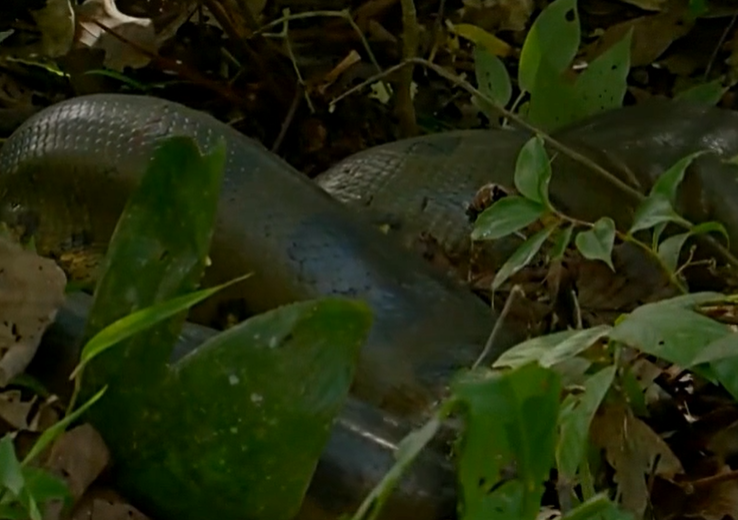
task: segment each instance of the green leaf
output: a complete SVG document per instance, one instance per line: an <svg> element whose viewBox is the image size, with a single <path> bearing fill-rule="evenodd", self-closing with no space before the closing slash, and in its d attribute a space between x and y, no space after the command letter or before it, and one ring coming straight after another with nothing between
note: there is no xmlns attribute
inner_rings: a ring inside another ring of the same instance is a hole
<svg viewBox="0 0 738 520"><path fill-rule="evenodd" d="M601 493L580 504L559 519L562 520L635 520L632 514L623 510L619 509L617 505L609 499L605 493Z"/></svg>
<svg viewBox="0 0 738 520"><path fill-rule="evenodd" d="M667 197L657 194L653 194L646 198L637 208L634 217L634 222L629 231L630 234L667 222L673 222L688 228L691 224L675 212Z"/></svg>
<svg viewBox="0 0 738 520"><path fill-rule="evenodd" d="M425 425L407 435L399 444L396 455L396 462L364 500L350 520L356 520L373 519L378 517L385 502L393 492L397 484L407 468L411 465L421 451L430 441L440 428L445 411L443 406Z"/></svg>
<svg viewBox="0 0 738 520"><path fill-rule="evenodd" d="M73 506L73 498L69 489L65 481L43 469L30 466L22 468L26 482L25 490L32 496L37 503L44 504L51 500L62 500L64 509Z"/></svg>
<svg viewBox="0 0 738 520"><path fill-rule="evenodd" d="M684 244L691 234L690 232L686 232L669 237L659 244L658 249L658 256L671 272L675 272L677 267L680 254Z"/></svg>
<svg viewBox="0 0 738 520"><path fill-rule="evenodd" d="M458 445L458 473L461 486L459 518L493 520L534 519L539 508L545 482L553 465L560 389L559 376L553 371L542 368L536 364L530 364L510 371L474 371L463 374L452 381L452 393L461 403L465 427Z"/></svg>
<svg viewBox="0 0 738 520"><path fill-rule="evenodd" d="M12 437L9 433L4 435L0 441L0 485L12 492L15 496L19 495L24 486L24 479L20 463L17 459Z"/></svg>
<svg viewBox="0 0 738 520"><path fill-rule="evenodd" d="M550 226L535 234L524 242L510 257L503 265L495 275L492 286L492 292L496 291L504 282L524 267L533 259L554 229L556 227Z"/></svg>
<svg viewBox="0 0 738 520"><path fill-rule="evenodd" d="M555 70L547 60L541 60L535 83L530 95L530 99L525 116L530 123L543 131L551 133L580 119L580 106L574 80Z"/></svg>
<svg viewBox="0 0 738 520"><path fill-rule="evenodd" d="M574 229L573 225L569 225L562 229L557 229L553 239L553 243L550 255L553 260L557 260L563 258L567 248L570 243L572 234Z"/></svg>
<svg viewBox="0 0 738 520"><path fill-rule="evenodd" d="M541 205L549 207L548 191L552 171L550 162L545 148L543 139L539 136L535 136L526 143L518 154L514 178L515 186L522 196Z"/></svg>
<svg viewBox="0 0 738 520"><path fill-rule="evenodd" d="M519 196L512 195L500 199L480 214L476 221L471 235L473 240L493 240L506 236L522 229L534 222L546 213L546 208L542 205Z"/></svg>
<svg viewBox="0 0 738 520"><path fill-rule="evenodd" d="M623 38L594 60L588 66L577 78L575 86L577 105L577 119L582 119L604 111L621 107L628 87L627 78L630 71L630 54L632 35L632 27Z"/></svg>
<svg viewBox="0 0 738 520"><path fill-rule="evenodd" d="M244 510L253 518L275 520L293 518L299 509L319 458L329 438L334 420L344 405L354 378L356 365L371 327L372 311L364 302L340 298L326 298L284 306L244 321L207 341L177 363L164 384L158 388L157 402L149 412L157 416L118 426L139 443L131 442L124 453L136 458L138 471L128 470L123 477L126 483L147 491L147 499L159 510L171 512L170 518L204 518L215 512L214 518L239 518ZM161 450L161 441L167 438L167 450ZM217 506L208 500L218 494Z"/></svg>
<svg viewBox="0 0 738 520"><path fill-rule="evenodd" d="M509 367L516 368L535 361L543 367L548 368L573 357L587 349L597 341L608 334L611 329L610 325L598 325L600 326L582 330L569 330L543 336L535 337L520 343L504 352L494 363L493 367Z"/></svg>
<svg viewBox="0 0 738 520"><path fill-rule="evenodd" d="M649 196L657 195L666 198L671 204L675 203L678 188L682 181L687 168L693 161L697 157L704 154L704 151L700 151L688 155L678 161L658 177L651 190Z"/></svg>
<svg viewBox="0 0 738 520"><path fill-rule="evenodd" d="M212 288L205 289L161 302L135 312L116 321L106 327L89 340L83 349L81 355L81 361L72 373L70 379L75 378L85 365L98 355L114 345L127 339L189 308L199 302L228 287L251 276L250 273Z"/></svg>
<svg viewBox="0 0 738 520"><path fill-rule="evenodd" d="M672 272L676 270L681 251L687 239L692 236L705 233L714 232L721 233L729 245L729 238L725 226L718 222L704 222L693 227L687 232L671 236L659 244L658 249L658 255L664 263Z"/></svg>
<svg viewBox="0 0 738 520"><path fill-rule="evenodd" d="M577 471L585 456L591 420L613 382L617 367L612 365L601 370L587 379L582 394L569 394L562 404L559 416L559 438L556 451L557 467L561 475L568 481L574 481Z"/></svg>
<svg viewBox="0 0 738 520"><path fill-rule="evenodd" d="M673 299L641 306L625 317L614 327L610 334L611 340L619 341L644 352L658 357L686 369L694 367L707 346L731 333L728 327L688 308L686 299Z"/></svg>
<svg viewBox="0 0 738 520"><path fill-rule="evenodd" d="M512 87L510 77L504 63L496 56L482 47L478 45L474 49L474 58L476 78L479 90L484 94L490 97L499 105L505 107L508 103L512 95ZM485 109L489 116L496 119L500 115L490 109ZM482 106L485 106L483 100L477 100L482 102Z"/></svg>
<svg viewBox="0 0 738 520"><path fill-rule="evenodd" d="M590 260L600 260L604 262L614 271L614 268L611 257L614 244L615 234L615 225L612 219L608 217L601 217L594 225L592 229L578 233L575 240L576 247L584 257Z"/></svg>
<svg viewBox="0 0 738 520"><path fill-rule="evenodd" d="M71 413L68 414L59 421L48 428L42 433L24 459L22 463L25 467L60 435L66 430L66 428L80 417L106 393L108 387L105 387L100 390L85 403Z"/></svg>
<svg viewBox="0 0 738 520"><path fill-rule="evenodd" d="M24 510L17 504L0 504L0 519L5 520L26 520L28 517L28 513Z"/></svg>
<svg viewBox="0 0 738 520"><path fill-rule="evenodd" d="M678 93L673 98L677 100L688 101L696 103L703 103L711 106L715 106L729 89L723 85L723 79L717 79L710 82L702 83L695 85L690 88Z"/></svg>
<svg viewBox="0 0 738 520"><path fill-rule="evenodd" d="M519 61L519 72L518 79L521 89L528 92L534 92L537 82L537 77L540 73L541 64L544 60L550 64L550 70L555 74L559 74L569 67L578 50L580 42L580 26L576 0L556 0L545 8L535 20L530 29L523 45Z"/></svg>

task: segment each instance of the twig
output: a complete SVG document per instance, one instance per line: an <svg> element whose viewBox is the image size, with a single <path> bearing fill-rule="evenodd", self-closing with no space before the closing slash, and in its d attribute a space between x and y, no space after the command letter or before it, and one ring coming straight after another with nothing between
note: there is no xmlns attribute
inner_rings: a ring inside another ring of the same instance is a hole
<svg viewBox="0 0 738 520"><path fill-rule="evenodd" d="M483 100L499 114L540 137L553 148L586 167L621 191L621 192L639 203L645 200L645 195L636 190L592 160L565 145L536 127L528 123L519 116L499 105L495 100L476 89L471 84L440 66L423 59L413 58L386 69L382 73L378 74L351 88L331 101L332 106L346 97L401 69L411 63L421 65L432 70L445 79L450 81L470 94ZM719 253L726 262L734 268L738 269L738 259L720 243L710 235L697 235L697 239L709 243L712 248Z"/></svg>
<svg viewBox="0 0 738 520"><path fill-rule="evenodd" d="M377 61L366 38L361 30L353 19L348 10L340 11L315 11L300 13L290 13L270 22L253 32L253 36L259 35L274 27L286 22L293 20L303 19L315 17L335 17L345 19L351 26L358 35L367 54L370 60L380 74L382 70Z"/></svg>
<svg viewBox="0 0 738 520"><path fill-rule="evenodd" d="M733 27L735 23L738 18L738 13L733 15L731 20L728 26L722 34L719 41L714 48L707 65L703 77L703 81L707 81L711 72L718 55L720 49L723 45L727 37L732 31Z"/></svg>
<svg viewBox="0 0 738 520"><path fill-rule="evenodd" d="M412 93L412 87L414 66L410 65L401 70L397 84L397 91L395 111L399 120L400 132L403 137L411 137L417 135L417 125ZM418 45L418 29L416 9L413 0L401 0L403 27L403 56L407 62L416 57Z"/></svg>
<svg viewBox="0 0 738 520"><path fill-rule="evenodd" d="M711 487L717 484L734 480L738 480L738 470L733 470L728 472L715 475L682 484L682 487L685 488L686 492L690 494L697 490Z"/></svg>
<svg viewBox="0 0 738 520"><path fill-rule="evenodd" d="M302 89L306 101L311 113L315 114L315 109L304 80L300 71L294 54L289 36L289 20L285 20L284 23L282 34L287 52L294 69L296 75L298 79L299 85Z"/></svg>
<svg viewBox="0 0 738 520"><path fill-rule="evenodd" d="M503 324L511 310L513 302L517 296L524 296L524 293L520 286L516 284L512 288L507 298L504 306L495 323L482 352L472 366L472 370L476 369L492 350L496 340L502 328Z"/></svg>
<svg viewBox="0 0 738 520"><path fill-rule="evenodd" d="M272 146L271 151L276 154L283 141L289 127L299 106L299 103L302 96L302 89L299 85L296 90L294 98L287 115L284 120L279 133Z"/></svg>
<svg viewBox="0 0 738 520"><path fill-rule="evenodd" d="M274 76L273 72L277 66L274 60L270 60L270 65L264 60L264 56L251 47L248 41L240 34L239 29L231 20L222 5L216 0L203 0L207 8L232 40L238 44L242 52L247 56L249 61L254 64L273 92L278 100L282 102L286 99L291 99L291 97L277 80Z"/></svg>

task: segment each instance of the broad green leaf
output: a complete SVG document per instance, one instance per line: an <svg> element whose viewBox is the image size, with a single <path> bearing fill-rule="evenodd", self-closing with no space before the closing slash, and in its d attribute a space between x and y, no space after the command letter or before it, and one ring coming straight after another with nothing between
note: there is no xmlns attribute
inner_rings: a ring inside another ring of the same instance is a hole
<svg viewBox="0 0 738 520"><path fill-rule="evenodd" d="M580 119L580 105L574 79L564 75L554 69L552 65L546 60L541 60L535 83L530 93L530 98L525 116L529 123L543 131L551 133Z"/></svg>
<svg viewBox="0 0 738 520"><path fill-rule="evenodd" d="M556 233L554 234L553 243L550 254L553 260L557 260L563 258L567 248L569 246L574 227L573 225L568 225L562 229L557 229Z"/></svg>
<svg viewBox="0 0 738 520"><path fill-rule="evenodd" d="M458 445L457 465L461 488L459 518L464 519L507 520L512 519L533 520L538 512L545 482L553 465L556 436L556 424L559 411L560 384L558 375L553 371L542 368L536 364L531 364L509 371L472 371L455 378L452 383L452 394L460 401L465 426Z"/></svg>
<svg viewBox="0 0 738 520"><path fill-rule="evenodd" d="M0 520L27 520L28 514L20 505L16 504L0 504Z"/></svg>
<svg viewBox="0 0 738 520"><path fill-rule="evenodd" d="M693 362L694 365L705 363L711 363L738 356L738 333L731 333L723 336L708 344L699 352L695 356Z"/></svg>
<svg viewBox="0 0 738 520"><path fill-rule="evenodd" d="M548 155L545 148L543 139L539 136L534 136L521 149L517 158L514 180L517 189L525 198L547 207L549 206L548 191L552 170Z"/></svg>
<svg viewBox="0 0 738 520"><path fill-rule="evenodd" d="M623 38L594 60L588 66L577 78L575 86L577 105L577 119L582 119L604 111L621 107L628 87L627 78L630 71L630 54L632 35L632 28Z"/></svg>
<svg viewBox="0 0 738 520"><path fill-rule="evenodd" d="M20 462L18 460L16 455L12 437L10 433L4 435L0 441L0 485L12 492L15 496L19 495L24 486L24 480Z"/></svg>
<svg viewBox="0 0 738 520"><path fill-rule="evenodd" d="M82 351L80 362L71 375L70 379L74 378L90 360L114 345L143 331L170 317L174 316L201 301L226 288L251 276L250 273L215 287L201 290L165 301L137 311L116 321L99 332L91 339L87 343Z"/></svg>
<svg viewBox="0 0 738 520"><path fill-rule="evenodd" d="M518 344L504 352L494 363L493 367L510 367L515 368L535 361L545 368L549 368L575 356L587 349L597 341L608 334L611 328L609 325L600 325L589 329L559 332L552 334L533 338Z"/></svg>
<svg viewBox="0 0 738 520"><path fill-rule="evenodd" d="M601 217L590 230L579 232L574 240L577 248L584 257L591 260L600 260L604 262L614 271L614 268L611 257L614 244L615 234L615 225L613 220L608 217Z"/></svg>
<svg viewBox="0 0 738 520"><path fill-rule="evenodd" d="M569 67L578 50L580 42L580 26L576 0L555 0L546 7L534 21L524 42L519 61L519 73L518 78L520 86L524 91L531 92L535 90L541 64L545 59L550 65L550 70L557 75Z"/></svg>
<svg viewBox="0 0 738 520"><path fill-rule="evenodd" d="M647 229L662 223L673 222L688 228L691 224L675 212L667 197L657 194L647 196L638 207L634 216L634 221L628 233L632 234L642 230Z"/></svg>
<svg viewBox="0 0 738 520"><path fill-rule="evenodd" d="M494 240L511 234L524 228L546 214L546 208L542 205L519 196L512 195L500 199L480 214L476 221L471 235L473 240Z"/></svg>
<svg viewBox="0 0 738 520"><path fill-rule="evenodd" d="M512 93L512 87L509 75L503 62L496 56L482 47L476 46L474 49L474 58L476 78L479 90L484 94L490 97L499 105L504 107L509 103ZM496 118L500 115L491 109L487 108L483 100L478 100L491 118Z"/></svg>
<svg viewBox="0 0 738 520"><path fill-rule="evenodd" d="M682 181L686 170L696 157L704 154L706 152L700 151L688 155L678 161L658 177L651 190L649 196L658 195L666 198L671 204L675 204L677 192L678 188Z"/></svg>
<svg viewBox="0 0 738 520"><path fill-rule="evenodd" d="M356 364L371 327L371 312L366 303L340 298L327 298L284 306L241 323L210 339L176 363L158 393L158 404L150 411L161 417L119 426L135 439L148 439L128 446L126 452L140 462L139 470L124 473L125 482L147 491L148 500L160 510L172 512L171 518L239 518L244 510L254 519L284 520L294 517L303 499L319 458L328 440L334 420L344 405L354 378ZM161 439L167 440L166 451L161 448ZM217 505L208 499L218 495Z"/></svg>
<svg viewBox="0 0 738 520"><path fill-rule="evenodd" d="M564 478L569 481L574 481L578 469L585 456L591 420L613 382L617 367L612 365L601 370L587 379L584 387L584 391L578 394L571 394L563 401L559 417L559 438L556 451L557 469Z"/></svg>
<svg viewBox="0 0 738 520"><path fill-rule="evenodd" d="M65 481L43 469L35 467L29 466L23 468L24 475L26 483L25 491L32 497L36 503L44 505L51 500L61 500L64 508L68 508L72 506L73 502L73 498L69 489Z"/></svg>
<svg viewBox="0 0 738 520"><path fill-rule="evenodd" d="M639 307L613 327L610 338L677 365L685 369L694 367L699 357L707 346L731 333L727 326L694 311L678 303L686 301L672 302L667 301L648 304Z"/></svg>
<svg viewBox="0 0 738 520"><path fill-rule="evenodd" d="M703 103L711 106L715 106L729 89L723 85L723 79L718 79L710 82L702 83L695 85L690 88L678 93L674 97L675 100L690 101L696 103Z"/></svg>
<svg viewBox="0 0 738 520"><path fill-rule="evenodd" d="M496 291L504 282L524 267L533 259L549 236L555 228L550 226L535 234L524 242L510 257L503 265L495 275L492 286L492 292Z"/></svg>

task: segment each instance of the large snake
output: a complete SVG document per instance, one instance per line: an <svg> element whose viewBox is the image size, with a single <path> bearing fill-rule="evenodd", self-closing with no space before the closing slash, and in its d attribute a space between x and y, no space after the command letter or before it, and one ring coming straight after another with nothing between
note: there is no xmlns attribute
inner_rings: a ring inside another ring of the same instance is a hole
<svg viewBox="0 0 738 520"><path fill-rule="evenodd" d="M52 106L31 117L13 134L0 151L0 218L11 227L33 235L39 253L59 259L90 256L103 251L126 201L161 138L176 134L191 135L205 148L221 137L227 142L228 158L205 284L213 285L253 271L254 277L198 307L190 317L201 324L211 323L224 301L239 300L253 314L288 303L329 294L349 295L367 300L374 313L373 329L361 357L352 394L319 464L300 517L329 518L352 511L392 463L392 446L443 392L452 373L473 363L480 354L497 318L490 308L465 288L440 273L402 245L423 231L453 255L469 251L471 224L464 208L487 182L512 187L516 156L531 134L513 129L457 131L399 141L370 149L347 158L312 181L258 143L208 115L165 100L142 96L103 94L76 98ZM738 152L738 113L684 102L656 100L632 107L609 111L553 134L556 139L615 173L645 194L660 173L690 152L708 148L725 156ZM550 197L558 207L578 217L593 220L605 214L626 227L638 201L584 165L559 152L555 157ZM734 251L738 229L738 187L735 168L708 154L695 159L680 192L679 207L692 220L720 219L727 227ZM383 518L447 518L454 515L455 497L452 465L429 448L385 508ZM89 302L83 294L72 297L47 336L72 344L80 329ZM503 326L488 361L522 338L522 332ZM215 332L192 323L183 334L180 353ZM65 354L51 351L48 358L63 363Z"/></svg>

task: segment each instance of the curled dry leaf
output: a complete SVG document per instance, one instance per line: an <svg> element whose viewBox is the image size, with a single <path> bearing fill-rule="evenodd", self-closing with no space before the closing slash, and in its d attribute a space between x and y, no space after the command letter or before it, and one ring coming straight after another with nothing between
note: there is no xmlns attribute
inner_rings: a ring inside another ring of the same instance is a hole
<svg viewBox="0 0 738 520"><path fill-rule="evenodd" d="M24 250L18 245L5 238L0 238L0 387L4 386L14 377L23 372L33 357L44 332L53 321L59 307L63 303L66 280L65 273L52 260L40 257L35 252Z"/></svg>
<svg viewBox="0 0 738 520"><path fill-rule="evenodd" d="M595 416L591 424L591 438L594 445L605 450L607 460L615 472L614 479L618 486L623 508L633 513L638 518L642 517L648 503L648 489L646 480L651 474L666 479L671 479L684 471L680 462L664 440L645 423L636 417L628 407L619 404L602 407Z"/></svg>
<svg viewBox="0 0 738 520"><path fill-rule="evenodd" d="M43 55L53 58L65 55L70 49L73 43L75 30L75 17L73 8L69 0L47 0L43 8L30 12L41 35L41 51Z"/></svg>

